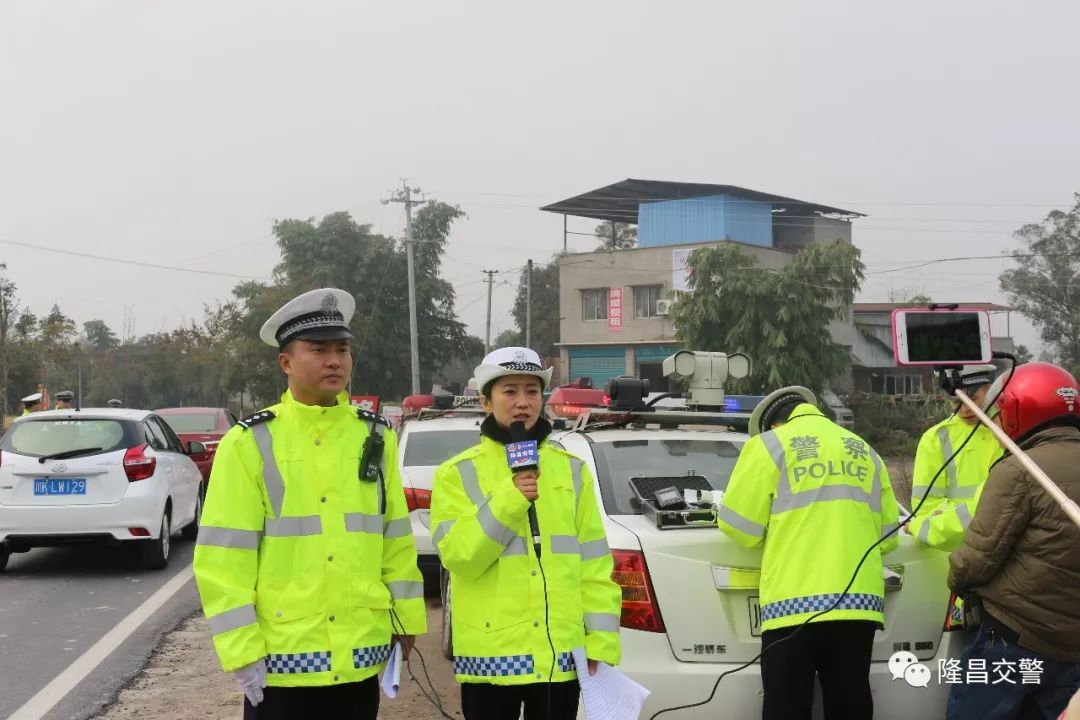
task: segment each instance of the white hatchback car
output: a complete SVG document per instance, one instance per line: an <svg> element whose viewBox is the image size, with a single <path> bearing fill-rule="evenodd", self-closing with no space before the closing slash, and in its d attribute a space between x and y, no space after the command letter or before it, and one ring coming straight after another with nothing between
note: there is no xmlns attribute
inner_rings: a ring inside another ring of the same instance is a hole
<svg viewBox="0 0 1080 720"><path fill-rule="evenodd" d="M417 548L419 565L430 593L438 587L439 573L441 566L431 540L430 517L430 501L435 471L439 465L480 441L480 425L485 415L477 408L458 408L450 411L423 410L417 417L404 421L399 440L399 466Z"/></svg>
<svg viewBox="0 0 1080 720"><path fill-rule="evenodd" d="M760 607L757 586L762 551L744 549L722 534L711 517L695 526L661 528L641 505L630 484L632 477L659 481L662 486L678 486L680 478L703 477L714 490L723 491L747 435L722 426L725 414L692 413L669 406L633 415L634 422L606 422L601 415L579 428L554 432L551 440L586 462L596 482L595 489L615 563L614 579L623 587L621 669L651 691L641 717L647 720L661 710L702 703L696 707L662 715L666 718L760 717L763 692L759 664L753 664L721 680L713 697L706 703L719 676L752 661L761 651ZM886 627L876 634L871 675L876 718L942 717L949 686L933 682L926 688L913 687L892 675L887 661L895 651L911 651L934 673L940 660L959 658L966 641L962 633L944 631L951 596L946 584L947 554L917 545L910 536L903 535L898 549L886 556ZM444 588L443 651L452 656L450 591ZM815 717L822 717L820 689L816 694ZM734 423L745 426L747 413L740 413Z"/></svg>
<svg viewBox="0 0 1080 720"><path fill-rule="evenodd" d="M195 540L201 511L201 474L189 454L200 454L205 448L193 441L188 451L166 423L150 411L127 409L84 409L40 412L16 419L0 443L0 571L5 567L11 552L24 552L32 548L95 542L135 542L142 566L156 570L167 566L172 533L181 528L184 539Z"/></svg>

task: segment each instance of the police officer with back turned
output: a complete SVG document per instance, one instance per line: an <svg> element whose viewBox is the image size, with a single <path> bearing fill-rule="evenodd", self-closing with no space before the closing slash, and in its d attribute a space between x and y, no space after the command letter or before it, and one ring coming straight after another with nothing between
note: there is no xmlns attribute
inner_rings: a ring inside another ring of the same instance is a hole
<svg viewBox="0 0 1080 720"><path fill-rule="evenodd" d="M380 416L352 407L344 390L352 367L349 324L355 305L351 295L338 289L308 291L285 305L262 326L261 339L279 350L279 363L289 382L280 403L246 418L226 434L217 451L195 554L195 575L222 668L234 674L245 694L245 720L312 717L375 719L379 704L377 673L385 666L394 641L400 641L406 658L414 636L427 631L423 587L408 512L397 467L396 437Z"/></svg>
<svg viewBox="0 0 1080 720"><path fill-rule="evenodd" d="M770 394L756 408L750 419L750 434L730 478L719 512L719 528L737 543L751 548L764 542L760 587L763 656L764 720L811 719L815 674L821 683L826 719L866 720L874 715L869 676L875 630L883 625L884 593L882 554L898 546L895 534L866 558L847 593L843 593L867 549L898 523L898 509L883 461L863 439L828 420L816 406L815 396L804 387L787 387ZM835 605L834 609L800 630L802 623Z"/></svg>

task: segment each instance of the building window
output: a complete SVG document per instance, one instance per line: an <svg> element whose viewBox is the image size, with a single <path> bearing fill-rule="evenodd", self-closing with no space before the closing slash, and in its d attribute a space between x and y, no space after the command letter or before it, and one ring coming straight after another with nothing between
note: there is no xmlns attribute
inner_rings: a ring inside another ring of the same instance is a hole
<svg viewBox="0 0 1080 720"><path fill-rule="evenodd" d="M648 286L637 286L633 287L635 317L640 318L649 318L657 316L657 302L660 298L661 294L662 286L658 285L652 285Z"/></svg>
<svg viewBox="0 0 1080 720"><path fill-rule="evenodd" d="M602 288L600 289L594 289L582 290L582 321L606 320L608 316L608 288Z"/></svg>
<svg viewBox="0 0 1080 720"><path fill-rule="evenodd" d="M882 377L875 374L871 380L871 391L888 395L921 395L923 391L923 377L916 375L897 375L887 374Z"/></svg>

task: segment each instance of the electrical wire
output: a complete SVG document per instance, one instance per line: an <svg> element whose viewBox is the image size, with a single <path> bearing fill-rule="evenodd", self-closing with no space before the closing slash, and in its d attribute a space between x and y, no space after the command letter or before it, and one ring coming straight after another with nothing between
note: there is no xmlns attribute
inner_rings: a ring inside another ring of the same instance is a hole
<svg viewBox="0 0 1080 720"><path fill-rule="evenodd" d="M405 662L409 676L417 686L421 693L445 720L458 720L447 714L441 703L441 699L433 685L422 652L414 645L411 650L409 659ZM427 689L415 675L411 665L413 652L420 660L422 671L427 682ZM402 637L406 636L403 625L398 618L395 610L391 608L389 612L396 633Z"/></svg>
<svg viewBox="0 0 1080 720"><path fill-rule="evenodd" d="M181 267L106 256L33 244L0 237L0 243L20 247L46 252L102 261L148 268L167 270L197 274L248 280L264 280L268 278L215 271Z"/></svg>
<svg viewBox="0 0 1080 720"><path fill-rule="evenodd" d="M914 518L928 498L937 480L975 435L981 424L977 419L974 427L964 440L945 461L933 477L925 492L913 510L901 521L868 548L858 563L847 585L831 606L813 615L798 625L793 632L763 647L754 658L740 666L722 673L717 679L707 699L701 702L658 710L649 720L655 720L663 714L700 707L709 704L714 698L720 683L725 677L745 669L758 662L767 651L795 637L811 622L836 609L848 594L866 560L875 549ZM1011 381L1017 362L1015 357L1006 353L995 353L995 356L1010 359L1012 364L1005 381L994 397L985 402L985 407L992 407L1005 391Z"/></svg>

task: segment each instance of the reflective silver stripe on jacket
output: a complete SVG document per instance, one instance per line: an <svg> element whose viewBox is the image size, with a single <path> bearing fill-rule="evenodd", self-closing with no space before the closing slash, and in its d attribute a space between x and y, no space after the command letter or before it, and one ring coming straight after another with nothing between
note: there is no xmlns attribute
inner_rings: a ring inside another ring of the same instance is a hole
<svg viewBox="0 0 1080 720"><path fill-rule="evenodd" d="M218 614L207 619L212 635L217 635L243 627L256 624L257 620L254 604L248 604Z"/></svg>
<svg viewBox="0 0 1080 720"><path fill-rule="evenodd" d="M262 471L264 483L270 500L273 512L275 517L280 517L284 500L285 486L273 453L272 438L267 424L263 423L250 428L262 457Z"/></svg>
<svg viewBox="0 0 1080 720"><path fill-rule="evenodd" d="M881 513L881 483L882 461L875 451L867 445L874 469L869 493L856 485L822 485L810 490L794 492L789 481L785 450L774 430L761 434L762 441L780 472L776 495L773 501L771 512L774 515L792 510L804 508L817 501L849 500L866 504L872 512Z"/></svg>
<svg viewBox="0 0 1080 720"><path fill-rule="evenodd" d="M575 457L570 457L571 470L575 495L575 512L579 509L583 488L583 474L584 462Z"/></svg>
<svg viewBox="0 0 1080 720"><path fill-rule="evenodd" d="M409 516L395 520L384 522L382 534L385 539L389 539L405 537L412 533L412 528Z"/></svg>
<svg viewBox="0 0 1080 720"><path fill-rule="evenodd" d="M581 544L580 549L580 556L582 561L586 561L607 556L611 553L608 543L605 537L600 539L586 542Z"/></svg>
<svg viewBox="0 0 1080 720"><path fill-rule="evenodd" d="M265 536L270 537L292 537L318 535L322 533L321 517L317 515L305 516L270 518L265 519Z"/></svg>
<svg viewBox="0 0 1080 720"><path fill-rule="evenodd" d="M584 613L584 624L586 631L596 631L619 632L620 624L620 616L615 614L603 613L590 613Z"/></svg>
<svg viewBox="0 0 1080 720"><path fill-rule="evenodd" d="M580 546L577 537L570 535L550 535L549 540L552 554L580 554Z"/></svg>
<svg viewBox="0 0 1080 720"><path fill-rule="evenodd" d="M972 521L972 516L967 505L965 504L960 504L956 506L956 514L963 529L966 530Z"/></svg>
<svg viewBox="0 0 1080 720"><path fill-rule="evenodd" d="M751 520L739 514L726 505L721 505L717 513L718 518L737 530L754 537L760 537L764 536L766 528L762 525Z"/></svg>
<svg viewBox="0 0 1080 720"><path fill-rule="evenodd" d="M455 520L451 519L442 522L436 527L432 535L433 543L437 553L438 551L438 546L441 541L448 533L454 525Z"/></svg>
<svg viewBox="0 0 1080 720"><path fill-rule="evenodd" d="M360 513L345 513L344 517L345 523L345 528L347 532L359 532L375 534L381 534L383 531L383 521L382 517L376 514Z"/></svg>
<svg viewBox="0 0 1080 720"><path fill-rule="evenodd" d="M258 531L224 528L204 525L198 529L197 545L239 549L256 550L258 549L262 533Z"/></svg>
<svg viewBox="0 0 1080 720"><path fill-rule="evenodd" d="M395 601L399 600L419 598L423 598L423 582L419 581L392 581L385 584L388 589L389 589L391 596Z"/></svg>
<svg viewBox="0 0 1080 720"><path fill-rule="evenodd" d="M481 528L490 539L506 548L512 543L515 537L519 537L513 529L507 527L496 518L490 507L491 496L484 496L480 487L475 465L471 459L465 459L456 464L464 488L471 501L478 507L477 520Z"/></svg>
<svg viewBox="0 0 1080 720"><path fill-rule="evenodd" d="M925 518L919 530L918 536L919 542L925 545L929 545L930 518Z"/></svg>
<svg viewBox="0 0 1080 720"><path fill-rule="evenodd" d="M524 538L516 534L507 545L501 555L502 557L517 556L522 556L527 554L527 551Z"/></svg>
<svg viewBox="0 0 1080 720"><path fill-rule="evenodd" d="M958 486L956 459L950 459L953 454L953 449L950 435L947 427L944 426L938 429L938 437L942 447L943 459L948 461L946 468L948 483L947 496L953 497L953 492Z"/></svg>

